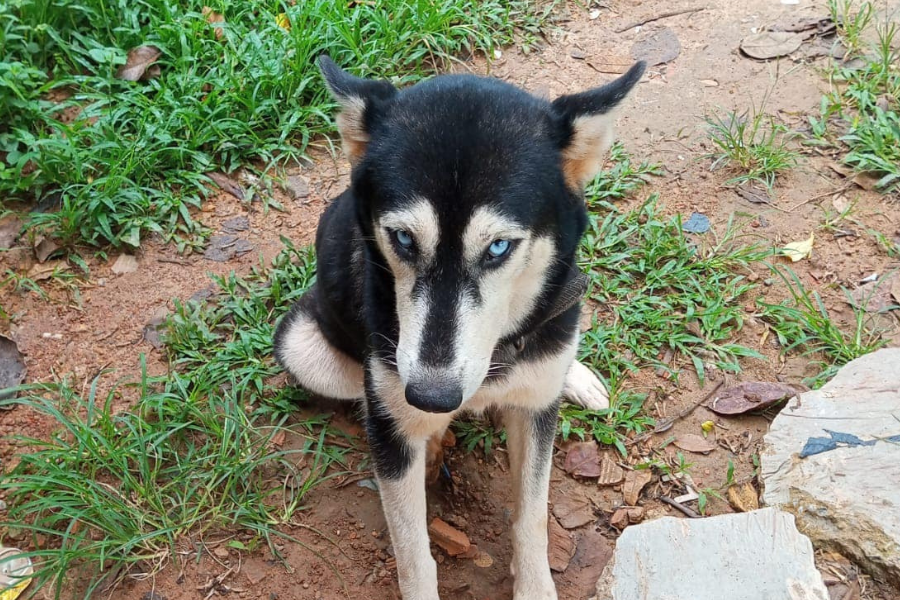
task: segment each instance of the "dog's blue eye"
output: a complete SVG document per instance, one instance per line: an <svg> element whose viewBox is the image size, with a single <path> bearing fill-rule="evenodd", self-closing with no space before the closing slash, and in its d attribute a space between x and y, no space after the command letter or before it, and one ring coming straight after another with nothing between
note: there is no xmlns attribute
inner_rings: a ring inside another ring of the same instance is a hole
<svg viewBox="0 0 900 600"><path fill-rule="evenodd" d="M488 248L488 256L493 259L499 258L507 254L511 246L511 244L509 240L498 239L491 243L491 244Z"/></svg>
<svg viewBox="0 0 900 600"><path fill-rule="evenodd" d="M408 232L404 230L394 230L394 236L397 242L402 248L406 249L410 249L413 245L414 241L412 235Z"/></svg>

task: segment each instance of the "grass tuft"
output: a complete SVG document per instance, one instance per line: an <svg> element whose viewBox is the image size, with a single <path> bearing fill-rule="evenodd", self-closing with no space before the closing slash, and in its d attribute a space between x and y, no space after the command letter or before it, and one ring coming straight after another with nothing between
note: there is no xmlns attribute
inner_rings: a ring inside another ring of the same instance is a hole
<svg viewBox="0 0 900 600"><path fill-rule="evenodd" d="M101 395L97 378L83 397L65 383L32 385L23 388L24 399L4 401L5 406L20 403L53 420L58 430L49 440L19 439L30 451L22 455L20 464L0 479L0 489L8 494L9 522L3 524L31 534L31 553L38 563L37 590L49 585L55 594L75 588L85 597L127 575L138 576L157 571L173 556L175 545L187 534L203 543L231 536L238 551L266 542L277 556L272 537L285 535L275 528L301 509L308 491L335 473L347 450L327 444L327 419L321 416L289 423L288 413L296 413L297 392L290 387L266 385L271 376L281 371L271 358L273 323L314 280L313 254L288 245L268 268L260 267L245 279L232 275L217 280L219 291L213 301L180 303L169 321L165 337L172 367L167 377L153 380L144 375L136 385L139 398L132 408L117 412L118 390ZM282 450L273 439L289 431L302 441L298 448ZM85 581L71 577L85 570L91 574Z"/></svg>
<svg viewBox="0 0 900 600"><path fill-rule="evenodd" d="M27 227L45 232L70 248L75 245L137 247L150 233L180 239L183 250L201 244L208 233L192 214L206 196L207 172L254 164L265 170L301 157L312 138L331 129L328 115L333 107L315 67L315 57L326 51L357 74L393 78L397 83L415 80L467 49L486 52L513 39L515 24L534 31L536 18L525 0L373 2L336 2L321 0L298 2L251 0L238 3L194 0L172 3L156 0L111 3L104 0L15 0L0 4L0 199L29 203L44 202L54 210L32 213ZM131 49L148 44L162 51L153 71L137 82L124 81L115 76ZM211 15L219 15L221 22L211 23Z"/></svg>

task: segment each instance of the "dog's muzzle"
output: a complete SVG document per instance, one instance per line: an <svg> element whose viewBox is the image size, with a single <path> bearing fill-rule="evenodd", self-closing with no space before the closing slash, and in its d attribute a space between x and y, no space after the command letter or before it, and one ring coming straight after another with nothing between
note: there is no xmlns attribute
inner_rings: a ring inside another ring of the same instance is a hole
<svg viewBox="0 0 900 600"><path fill-rule="evenodd" d="M420 410L431 413L448 413L454 411L462 404L463 392L461 385L454 383L424 382L420 383L409 383L405 389L405 394L408 404Z"/></svg>

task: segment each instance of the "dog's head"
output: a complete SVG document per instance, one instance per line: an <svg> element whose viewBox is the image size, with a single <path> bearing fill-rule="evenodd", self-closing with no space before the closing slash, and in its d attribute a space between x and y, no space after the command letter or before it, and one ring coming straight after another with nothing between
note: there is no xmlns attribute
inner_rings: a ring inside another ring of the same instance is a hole
<svg viewBox="0 0 900 600"><path fill-rule="evenodd" d="M343 71L325 56L319 62L329 87L343 109L337 120L345 150L354 166L352 182L361 227L366 237L375 276L390 278L396 305L396 367L410 405L429 412L452 412L476 392L490 372L495 348L505 340L512 340L547 315L572 272L576 249L587 223L582 188L600 170L613 133L614 111L642 76L644 63L635 64L624 76L600 88L546 102L499 80L469 76L440 76L398 92L389 82L360 79Z"/></svg>

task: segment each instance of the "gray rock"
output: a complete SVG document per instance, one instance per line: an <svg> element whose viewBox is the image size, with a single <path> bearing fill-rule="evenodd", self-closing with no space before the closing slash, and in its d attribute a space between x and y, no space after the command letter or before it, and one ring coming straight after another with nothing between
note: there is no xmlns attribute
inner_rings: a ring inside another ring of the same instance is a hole
<svg viewBox="0 0 900 600"><path fill-rule="evenodd" d="M900 349L883 349L855 360L842 368L832 380L819 390L805 393L791 400L771 425L761 456L761 477L764 485L763 502L771 506L778 506L796 515L799 529L811 538L816 547L836 551L851 559L872 574L900 586Z"/></svg>
<svg viewBox="0 0 900 600"><path fill-rule="evenodd" d="M292 200L301 200L307 198L310 194L309 180L305 177L298 174L289 175L285 180L282 187Z"/></svg>
<svg viewBox="0 0 900 600"><path fill-rule="evenodd" d="M770 508L745 513L723 515L701 519L682 519L667 517L627 528L618 540L613 557L598 581L596 600L828 600L828 592L814 563L813 549L809 539L799 533L790 514Z"/></svg>

